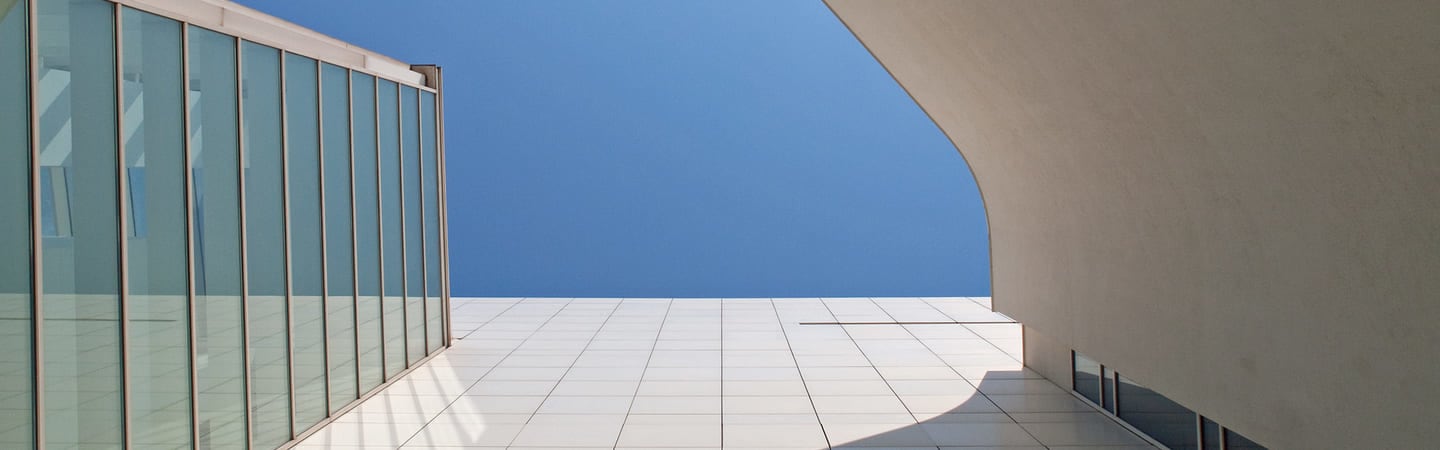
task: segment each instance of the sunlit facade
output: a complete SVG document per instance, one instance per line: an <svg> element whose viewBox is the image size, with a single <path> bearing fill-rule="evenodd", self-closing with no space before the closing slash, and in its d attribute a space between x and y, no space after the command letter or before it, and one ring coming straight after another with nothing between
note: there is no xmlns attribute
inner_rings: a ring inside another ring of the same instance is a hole
<svg viewBox="0 0 1440 450"><path fill-rule="evenodd" d="M303 435L449 344L439 68L410 67L224 1L0 0L0 378L0 448L275 448Z"/></svg>

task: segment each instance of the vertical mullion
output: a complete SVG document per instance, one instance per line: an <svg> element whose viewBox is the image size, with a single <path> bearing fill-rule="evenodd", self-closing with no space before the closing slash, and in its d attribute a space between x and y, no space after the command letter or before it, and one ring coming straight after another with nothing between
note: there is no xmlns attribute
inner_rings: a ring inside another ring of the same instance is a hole
<svg viewBox="0 0 1440 450"><path fill-rule="evenodd" d="M249 331L248 246L247 202L245 176L245 163L246 147L244 122L243 51L245 39L235 38L235 51L237 148L236 157L237 183L239 207L238 214L240 242L240 276L242 359L242 369L243 399L245 415L245 442L253 447L254 431L252 408L252 383L251 368L252 362Z"/></svg>
<svg viewBox="0 0 1440 450"><path fill-rule="evenodd" d="M381 273L377 274L379 282L379 295L380 349L382 385L391 379L388 370L388 361L389 357L387 347L388 337L385 332L385 301L386 295L384 234L385 236L383 180L383 162L380 137L380 101L379 92L380 78L376 77L372 83L374 118L373 130L375 137L375 181L376 190L375 209L377 225L377 243L379 260L376 265Z"/></svg>
<svg viewBox="0 0 1440 450"><path fill-rule="evenodd" d="M127 191L124 128L125 104L123 86L124 69L123 64L123 26L122 13L124 8L119 5L112 5L114 66L115 71L113 89L115 98L116 120L115 138L116 142L116 162L117 250L118 281L120 365L122 410L121 419L122 447L131 448L131 402L129 360L129 328L128 231L127 224L129 215L126 207Z"/></svg>
<svg viewBox="0 0 1440 450"><path fill-rule="evenodd" d="M186 277L187 330L189 342L189 359L188 366L190 387L191 427L192 444L198 448L201 442L199 432L200 423L199 402L198 371L196 364L198 358L196 312L194 280L194 213L193 208L194 194L193 189L191 113L190 65L190 25L182 21L181 28L182 72L182 97L183 109L181 121L183 132L183 159L185 204L182 209L185 215Z"/></svg>
<svg viewBox="0 0 1440 450"><path fill-rule="evenodd" d="M30 189L31 274L32 362L33 409L32 438L37 450L45 449L44 430L44 401L43 326L43 311L41 301L43 297L43 255L42 214L40 180L39 114L38 107L38 69L39 63L37 37L37 0L25 0L26 14L27 56L27 94L28 109Z"/></svg>
<svg viewBox="0 0 1440 450"><path fill-rule="evenodd" d="M422 345L425 354L429 354L428 332L430 327L428 316L429 303L428 298L428 264L426 239L427 227L425 226L426 212L424 205L425 194L424 190L425 172L423 167L425 150L424 143L423 96L424 92L417 89L415 100L417 131L416 135L417 148L415 154L417 161L416 171L417 175L416 186L419 200L417 205L419 226L420 262L421 285Z"/></svg>
<svg viewBox="0 0 1440 450"><path fill-rule="evenodd" d="M324 368L324 393L325 417L330 417L332 409L331 404L330 346L328 341L329 297L327 229L324 165L325 161L324 154L325 149L324 134L324 90L321 61L314 59L316 90L316 113L317 159L317 184L320 244L320 273L322 313L320 317L321 326L322 360Z"/></svg>
<svg viewBox="0 0 1440 450"><path fill-rule="evenodd" d="M349 153L348 161L350 169L349 179L350 183L350 224L351 234L350 245L351 249L352 313L355 358L354 359L356 394L357 399L364 393L362 386L362 371L359 304L360 292L358 282L358 239L355 180L354 105L354 70L346 69L346 84L347 108Z"/></svg>
<svg viewBox="0 0 1440 450"><path fill-rule="evenodd" d="M399 183L399 201L398 210L400 214L400 244L401 249L400 264L402 269L401 278L402 320L404 324L402 327L404 339L404 366L409 369L410 365L409 323L408 318L409 313L408 302L409 298L408 261L408 251L407 226L405 218L405 196L406 176L403 163L404 157L404 144L405 136L403 126L403 93L404 85L395 88L396 104L397 144L397 153L398 157L396 161Z"/></svg>
<svg viewBox="0 0 1440 450"><path fill-rule="evenodd" d="M286 338L286 360L289 379L288 385L289 419L287 426L289 430L288 436L292 439L296 436L295 413L296 409L295 394L295 369L294 365L295 345L295 337L293 294L293 278L291 274L292 261L290 224L289 177L288 98L287 92L288 86L286 69L288 52L282 50L277 52L278 62L280 70L279 78L281 153L281 196L283 222L284 288L287 333Z"/></svg>
<svg viewBox="0 0 1440 450"><path fill-rule="evenodd" d="M434 84L436 90L435 97L436 118L437 184L437 207L439 216L440 268L442 304L443 342L444 347L450 347L452 338L450 299L450 278L448 252L448 205L446 183L444 131L443 84L442 68L436 66L434 74L436 80Z"/></svg>

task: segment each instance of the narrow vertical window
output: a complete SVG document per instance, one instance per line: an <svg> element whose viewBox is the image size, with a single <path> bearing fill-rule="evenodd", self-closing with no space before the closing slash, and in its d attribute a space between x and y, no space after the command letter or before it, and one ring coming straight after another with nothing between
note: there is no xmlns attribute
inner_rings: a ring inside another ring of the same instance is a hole
<svg viewBox="0 0 1440 450"><path fill-rule="evenodd" d="M357 278L357 330L359 353L359 384L361 392L369 391L383 382L381 291L379 208L375 78L358 72L351 75L351 87L354 152L355 211Z"/></svg>
<svg viewBox="0 0 1440 450"><path fill-rule="evenodd" d="M236 44L235 38L192 26L189 32L189 86L190 120L189 136L191 165L193 272L196 340L196 362L199 447L242 447L246 445L244 325L242 313L239 182L239 137Z"/></svg>
<svg viewBox="0 0 1440 450"><path fill-rule="evenodd" d="M387 80L380 80L378 88L378 123L381 207L382 213L383 281L383 331L385 336L386 376L395 376L407 366L405 291L404 246L402 199L399 100L398 84Z"/></svg>
<svg viewBox="0 0 1440 450"><path fill-rule="evenodd" d="M286 295L286 281L283 156L280 52L272 48L247 42L242 45L242 69L243 139L246 215L248 336L251 361L251 410L254 447L274 448L291 438L288 309Z"/></svg>
<svg viewBox="0 0 1440 450"><path fill-rule="evenodd" d="M427 332L427 349L431 352L439 349L443 344L443 303L441 299L440 232L438 169L437 116L435 93L421 92L421 131L422 143L421 164L422 182L425 265L425 293Z"/></svg>
<svg viewBox="0 0 1440 450"><path fill-rule="evenodd" d="M406 86L401 88L402 155L405 263L405 281L408 363L413 364L426 355L424 296L425 292L422 229L422 205L420 189L423 176L420 167L420 144L417 89Z"/></svg>
<svg viewBox="0 0 1440 450"><path fill-rule="evenodd" d="M191 378L187 262L184 132L184 96L181 26L178 22L127 8L122 13L123 53L123 111L126 178L128 187L125 205L128 216L128 324L127 347L131 402L131 445L142 447L187 447L192 445L190 395Z"/></svg>
<svg viewBox="0 0 1440 450"><path fill-rule="evenodd" d="M34 379L32 353L33 337L31 241L30 150L27 17L26 2L16 2L0 9L0 448L26 448L34 446Z"/></svg>
<svg viewBox="0 0 1440 450"><path fill-rule="evenodd" d="M120 218L117 131L117 87L114 4L103 0L37 1L37 15L47 20L36 30L40 64L37 103L43 106L39 114L40 175L44 296L43 301L44 397L45 445L51 448L116 447L123 445L123 426L120 306Z"/></svg>
<svg viewBox="0 0 1440 450"><path fill-rule="evenodd" d="M288 175L287 175L290 245L290 277L292 289L292 332L295 430L306 430L328 415L327 400L324 291L324 268L322 240L319 131L318 67L315 60L292 54L285 54L285 92Z"/></svg>
<svg viewBox="0 0 1440 450"><path fill-rule="evenodd" d="M324 178L323 193L324 197L326 260L326 328L329 369L330 413L358 397L354 315L354 298L351 175L351 141L348 71L338 66L322 64L321 74L322 126Z"/></svg>

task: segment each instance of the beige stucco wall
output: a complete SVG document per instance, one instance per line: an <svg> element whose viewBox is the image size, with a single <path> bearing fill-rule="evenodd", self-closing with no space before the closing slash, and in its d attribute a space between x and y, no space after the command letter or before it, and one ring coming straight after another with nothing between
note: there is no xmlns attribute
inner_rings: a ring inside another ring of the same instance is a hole
<svg viewBox="0 0 1440 450"><path fill-rule="evenodd" d="M1219 2L1094 1L828 0L829 5L943 129L971 165L983 195L991 229L996 310L1012 315L1057 347L1072 347L1272 448L1432 448L1440 442L1440 2L1281 1ZM1031 364L1053 375L1063 366L1066 348L1032 350Z"/></svg>

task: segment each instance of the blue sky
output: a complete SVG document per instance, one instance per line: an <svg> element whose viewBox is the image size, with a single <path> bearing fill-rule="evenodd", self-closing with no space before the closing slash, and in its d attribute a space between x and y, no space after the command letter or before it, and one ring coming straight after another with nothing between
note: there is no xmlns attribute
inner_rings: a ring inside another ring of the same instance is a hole
<svg viewBox="0 0 1440 450"><path fill-rule="evenodd" d="M665 297L936 296L989 296L988 242L982 205L971 175L954 147L820 1L346 1L242 0L249 6L410 63L437 63L445 68L452 294L459 296Z"/></svg>

